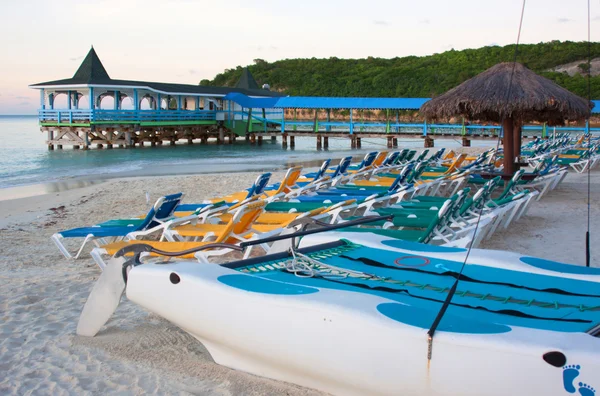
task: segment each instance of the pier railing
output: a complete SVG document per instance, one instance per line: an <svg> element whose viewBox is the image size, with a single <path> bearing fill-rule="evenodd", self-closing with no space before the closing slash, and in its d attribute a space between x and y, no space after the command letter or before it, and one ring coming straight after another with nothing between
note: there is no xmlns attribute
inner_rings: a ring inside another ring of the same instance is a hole
<svg viewBox="0 0 600 396"><path fill-rule="evenodd" d="M216 118L216 111L204 110L103 110L73 109L47 110L38 110L38 116L41 123L73 124L84 123L95 123L104 122L127 123L156 122L179 121L214 121Z"/></svg>
<svg viewBox="0 0 600 396"><path fill-rule="evenodd" d="M135 110L75 109L44 109L38 111L40 123L50 125L113 124L148 124L152 125L205 123L220 120L233 125L238 121L248 122L248 118L252 118L252 125L244 130L242 134L248 132L298 132L366 134L398 134L431 136L482 137L497 137L502 127L495 125L429 124L425 123L404 123L380 121L342 121L294 120L284 119L282 112L269 110L252 112L220 110ZM587 130L582 126L546 127L539 125L528 125L521 128L527 136L550 136L555 132L571 132L580 133ZM593 133L600 133L600 128L588 128Z"/></svg>
<svg viewBox="0 0 600 396"><path fill-rule="evenodd" d="M450 124L405 123L387 122L383 121L379 122L362 121L358 122L340 121L289 120L270 119L252 115L254 121L262 124L258 127L253 128L253 132L294 132L335 133L340 132L354 134L366 133L375 134L401 134L431 136L446 136L467 137L471 136L484 137L498 137L502 130L500 125L472 125ZM544 127L543 125L528 125L522 127L523 132L530 136L551 136L554 132L558 133L567 132L582 133L589 130L583 126ZM600 128L589 128L590 133L600 133Z"/></svg>

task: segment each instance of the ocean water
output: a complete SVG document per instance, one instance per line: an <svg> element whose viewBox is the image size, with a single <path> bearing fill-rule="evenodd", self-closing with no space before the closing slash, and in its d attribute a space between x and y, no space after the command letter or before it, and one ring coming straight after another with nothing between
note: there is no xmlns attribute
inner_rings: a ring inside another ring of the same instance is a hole
<svg viewBox="0 0 600 396"><path fill-rule="evenodd" d="M37 116L0 116L0 189L11 187L57 182L74 182L80 180L93 181L112 177L131 176L146 176L176 173L203 173L277 169L282 168L294 163L353 155L358 159L367 151L386 150L386 141L382 139L363 139L361 150L351 150L349 140L344 138L329 138L329 151L317 151L315 138L296 138L296 146L294 150L281 148L281 139L274 142L266 138L262 146L252 145L240 138L233 145L199 144L190 145L184 144L128 149L107 149L74 150L67 146L62 150L48 150L45 144L46 135L39 130ZM422 139L406 139L399 140L400 147L423 147ZM440 140L436 140L436 147L460 147L459 140ZM473 141L474 145L490 145L489 141Z"/></svg>

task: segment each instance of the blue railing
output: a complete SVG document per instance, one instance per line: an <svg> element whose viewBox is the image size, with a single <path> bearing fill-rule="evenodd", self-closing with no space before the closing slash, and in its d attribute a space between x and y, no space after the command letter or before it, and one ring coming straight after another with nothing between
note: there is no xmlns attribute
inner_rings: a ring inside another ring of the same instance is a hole
<svg viewBox="0 0 600 396"><path fill-rule="evenodd" d="M283 113L278 111L266 110L264 116L261 109L252 112L252 121L265 124L262 128L256 128L255 132L279 131L318 132L383 133L435 135L447 134L459 137L476 135L493 137L498 136L502 128L496 125L429 124L423 123L374 122L326 121L300 120L283 119ZM217 113L224 116L218 119L231 121L235 119L247 121L249 115L247 111L209 110L108 110L70 109L50 110L44 109L38 111L40 122L54 122L68 124L95 122L141 122L196 121L201 120L213 121L217 119ZM529 125L521 128L530 135L537 135L542 136L544 127L540 125ZM586 127L556 127L556 132L584 132ZM555 127L546 127L546 134L551 135ZM590 128L591 133L600 133L600 128Z"/></svg>
<svg viewBox="0 0 600 396"><path fill-rule="evenodd" d="M92 110L86 109L56 110L45 110L38 110L38 114L40 122L72 123L89 122L118 121L131 122L148 122L171 121L183 121L212 120L216 120L216 111L200 110L190 111L192 110Z"/></svg>

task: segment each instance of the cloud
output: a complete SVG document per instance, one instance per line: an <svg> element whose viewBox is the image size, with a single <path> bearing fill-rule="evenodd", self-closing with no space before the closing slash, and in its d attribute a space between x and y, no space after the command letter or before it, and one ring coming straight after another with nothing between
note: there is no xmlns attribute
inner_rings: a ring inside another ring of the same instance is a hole
<svg viewBox="0 0 600 396"><path fill-rule="evenodd" d="M17 96L14 98L21 100L29 100L30 98L26 96Z"/></svg>
<svg viewBox="0 0 600 396"><path fill-rule="evenodd" d="M430 24L430 20L428 19L424 19L418 22L421 24Z"/></svg>
<svg viewBox="0 0 600 396"><path fill-rule="evenodd" d="M270 49L273 50L278 50L278 47L276 46L270 46Z"/></svg>
<svg viewBox="0 0 600 396"><path fill-rule="evenodd" d="M374 19L373 24L381 26L389 26L389 22L382 20L375 20Z"/></svg>
<svg viewBox="0 0 600 396"><path fill-rule="evenodd" d="M28 101L24 101L17 104L19 106L23 106L30 105L30 102Z"/></svg>
<svg viewBox="0 0 600 396"><path fill-rule="evenodd" d="M592 21L600 21L600 16L596 16L592 18Z"/></svg>
<svg viewBox="0 0 600 396"><path fill-rule="evenodd" d="M189 71L190 72L188 73L193 75L198 73L198 70L194 69L190 69Z"/></svg>
<svg viewBox="0 0 600 396"><path fill-rule="evenodd" d="M492 47L494 46L498 46L500 45L496 42L493 42L487 45L488 46Z"/></svg>
<svg viewBox="0 0 600 396"><path fill-rule="evenodd" d="M76 61L84 58L84 56L77 56L79 57L68 58L72 61Z"/></svg>
<svg viewBox="0 0 600 396"><path fill-rule="evenodd" d="M572 19L566 18L558 18L556 21L559 23L568 23L573 21Z"/></svg>

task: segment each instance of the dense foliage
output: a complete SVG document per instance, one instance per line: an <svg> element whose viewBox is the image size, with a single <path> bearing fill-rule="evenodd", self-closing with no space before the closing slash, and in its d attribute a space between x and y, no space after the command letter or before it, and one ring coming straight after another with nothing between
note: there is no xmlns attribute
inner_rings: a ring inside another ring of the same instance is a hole
<svg viewBox="0 0 600 396"><path fill-rule="evenodd" d="M288 59L272 62L256 59L249 69L260 84L269 83L272 90L282 91L292 96L351 96L374 97L431 97L440 94L496 64L514 60L515 45L502 46L489 46L477 49L468 49L460 51L451 50L443 53L420 57L415 56L387 59L370 57L365 59L341 59L334 57L327 59ZM573 62L580 62L579 69L584 74L587 70L588 42L569 42L551 41L553 42L525 45L519 45L517 61L575 93L587 97L587 81L585 76L578 74L571 77L566 73L549 71L557 66ZM200 85L225 86L234 86L240 77L243 67L239 66L234 69L228 69L218 75L212 80L201 80ZM593 76L591 84L592 98L600 98L600 76ZM591 43L592 58L600 57L600 43Z"/></svg>

